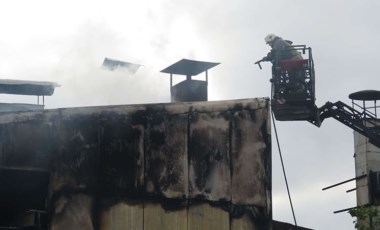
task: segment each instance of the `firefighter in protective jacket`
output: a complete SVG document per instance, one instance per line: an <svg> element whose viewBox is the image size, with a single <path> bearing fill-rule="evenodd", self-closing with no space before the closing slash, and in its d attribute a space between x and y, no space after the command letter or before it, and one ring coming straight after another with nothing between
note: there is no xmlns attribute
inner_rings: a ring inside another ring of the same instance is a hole
<svg viewBox="0 0 380 230"><path fill-rule="evenodd" d="M276 61L287 60L299 60L303 59L300 53L295 50L291 48L292 42L287 40L282 39L281 37L277 36L274 34L270 34L265 37L265 41L272 49L268 54L267 56L262 59L265 61L270 61L272 62L272 64L275 59L276 51L279 55L279 60Z"/></svg>
<svg viewBox="0 0 380 230"><path fill-rule="evenodd" d="M268 61L272 62L273 66L279 66L284 61L295 61L303 59L302 55L296 50L292 46L292 41L285 40L280 37L274 34L270 34L265 37L265 41L272 49L267 56L262 59L262 61ZM304 91L305 87L304 86L304 73L302 70L295 69L288 71L289 79L289 83L286 88L291 91L296 92L294 91L300 92Z"/></svg>

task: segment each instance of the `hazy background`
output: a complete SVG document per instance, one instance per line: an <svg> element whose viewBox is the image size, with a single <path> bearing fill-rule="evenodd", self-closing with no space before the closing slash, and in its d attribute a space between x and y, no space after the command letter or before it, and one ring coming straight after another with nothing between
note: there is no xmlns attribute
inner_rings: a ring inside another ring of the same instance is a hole
<svg viewBox="0 0 380 230"><path fill-rule="evenodd" d="M380 60L380 18L379 14L380 0L317 0L249 0L222 1L210 0L144 0L72 1L13 0L0 2L0 78L57 82L61 85L52 97L45 97L46 108L55 108L83 106L170 102L169 75L158 72L183 58L222 63L209 71L209 100L220 100L263 97L270 96L270 63L263 64L263 71L253 64L262 57L270 50L263 40L268 33L274 33L297 44L305 44L313 48L316 73L317 105L321 106L327 101L341 100L349 104L348 94L365 89L379 89L378 64ZM353 131L333 119L327 119L320 129L306 122L276 122L298 225L318 229L354 229L351 216L347 213L333 214L333 211L356 206L355 192L349 193L344 192L356 186L352 183L322 192L321 188L355 177L354 160ZM293 221L273 132L273 219L293 223ZM144 65L133 75L120 71L109 71L99 68L106 57ZM0 95L0 101L36 103L36 97L27 97Z"/></svg>

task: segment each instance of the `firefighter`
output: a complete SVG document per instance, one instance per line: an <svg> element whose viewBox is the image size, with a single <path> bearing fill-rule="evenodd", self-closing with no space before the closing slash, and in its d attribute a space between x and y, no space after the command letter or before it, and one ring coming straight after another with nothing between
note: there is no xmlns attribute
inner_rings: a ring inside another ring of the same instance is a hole
<svg viewBox="0 0 380 230"><path fill-rule="evenodd" d="M280 37L274 34L270 34L265 37L265 42L273 49L267 54L268 55L261 60L265 61L269 61L273 63L273 65L277 64L277 65L281 63L281 61L288 60L294 61L303 59L302 55L291 46L292 42L288 40L285 40ZM305 90L304 81L304 72L296 69L288 72L289 78L289 83L287 89L294 92L302 92Z"/></svg>
<svg viewBox="0 0 380 230"><path fill-rule="evenodd" d="M275 56L276 52L280 53L279 54L279 60L277 61L286 60L301 60L303 59L300 53L295 50L291 48L292 42L288 40L285 40L280 37L275 35L276 34L270 34L265 37L265 41L272 49L264 59L266 60L264 61L270 61L273 63L276 57ZM277 52L280 51L282 52Z"/></svg>

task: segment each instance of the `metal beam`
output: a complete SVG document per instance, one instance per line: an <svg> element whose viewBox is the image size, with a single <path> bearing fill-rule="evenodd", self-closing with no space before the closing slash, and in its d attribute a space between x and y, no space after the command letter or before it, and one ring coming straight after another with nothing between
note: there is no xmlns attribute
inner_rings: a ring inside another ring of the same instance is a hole
<svg viewBox="0 0 380 230"><path fill-rule="evenodd" d="M359 176L345 181L329 186L322 189L322 190L326 190L340 185L347 183L351 181L357 180L363 178L367 176L367 174L366 174Z"/></svg>

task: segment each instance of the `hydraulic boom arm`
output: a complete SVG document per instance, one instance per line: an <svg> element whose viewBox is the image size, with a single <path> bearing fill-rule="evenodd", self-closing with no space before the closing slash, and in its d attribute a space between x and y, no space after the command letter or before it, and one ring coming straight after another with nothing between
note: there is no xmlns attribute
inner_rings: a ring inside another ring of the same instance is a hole
<svg viewBox="0 0 380 230"><path fill-rule="evenodd" d="M331 117L335 119L356 131L369 139L369 142L375 145L380 148L380 124L375 122L378 119L366 111L360 112L340 101L334 103L328 102L323 106L319 110L319 117L320 121L317 124L321 124L324 119ZM311 123L316 124L315 122Z"/></svg>

